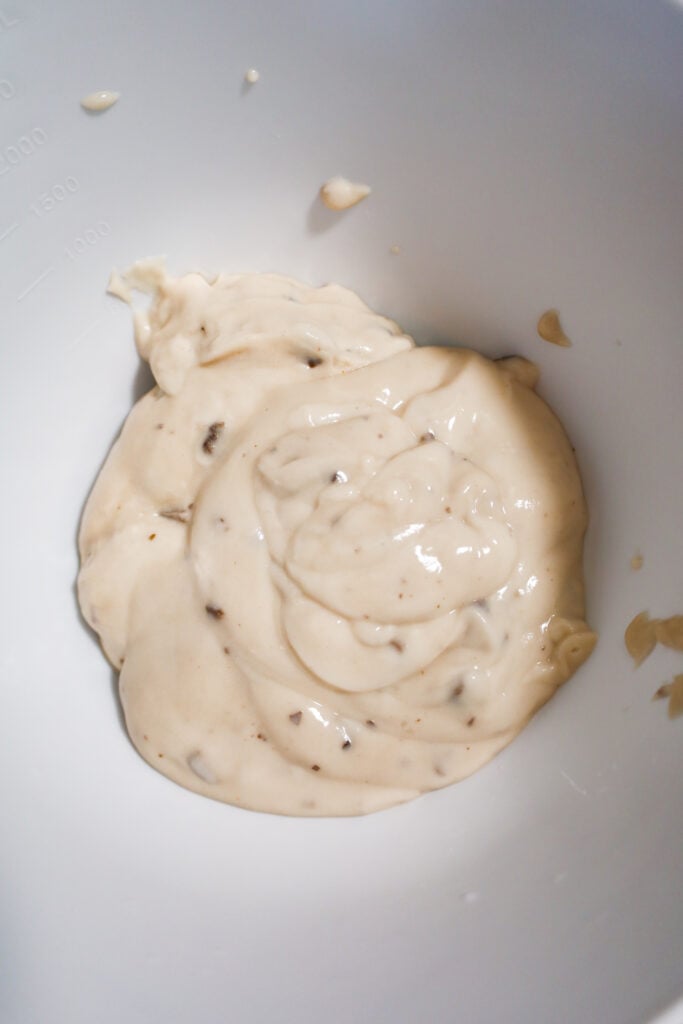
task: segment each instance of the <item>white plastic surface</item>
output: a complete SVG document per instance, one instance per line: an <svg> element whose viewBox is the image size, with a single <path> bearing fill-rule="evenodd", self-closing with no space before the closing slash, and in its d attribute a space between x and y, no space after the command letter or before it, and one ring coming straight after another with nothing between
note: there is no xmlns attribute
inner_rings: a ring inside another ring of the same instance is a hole
<svg viewBox="0 0 683 1024"><path fill-rule="evenodd" d="M0 1020L5 1024L184 1024L490 1022L513 1024L643 1024L683 993L683 721L670 722L651 693L682 667L682 656L659 650L636 672L623 650L623 629L635 612L683 613L683 7L660 0L363 0L299 2L0 0L0 381L2 578L0 756ZM191 796L149 769L128 744L118 715L111 672L77 613L73 590L77 518L99 463L146 378L138 372L127 309L103 293L111 266L166 252L172 269L278 270L318 282L338 279L426 342L452 340L495 354L521 352L541 363L543 392L564 419L579 453L592 516L587 552L590 616L602 639L592 660L493 764L458 786L364 820L288 820L245 812ZM373 195L352 211L332 215L315 200L319 185L334 173L370 183ZM557 350L536 338L535 319L549 305L558 307L574 347ZM95 116L80 109L81 97L100 88L122 92L116 107ZM636 549L646 558L639 574L628 567ZM257 85L242 81L250 66L261 72Z"/></svg>

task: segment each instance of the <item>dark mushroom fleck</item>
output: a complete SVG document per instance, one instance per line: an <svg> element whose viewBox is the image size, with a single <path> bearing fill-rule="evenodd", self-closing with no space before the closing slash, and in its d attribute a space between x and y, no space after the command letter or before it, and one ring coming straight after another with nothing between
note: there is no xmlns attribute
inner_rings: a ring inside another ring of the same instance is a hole
<svg viewBox="0 0 683 1024"><path fill-rule="evenodd" d="M365 723L367 727L374 728L376 727L376 723L371 719L367 719Z"/></svg>
<svg viewBox="0 0 683 1024"><path fill-rule="evenodd" d="M473 726L476 720L475 716L471 716L466 723L468 727L469 727Z"/></svg>
<svg viewBox="0 0 683 1024"><path fill-rule="evenodd" d="M389 646L393 647L397 651L401 654L404 650L405 644L400 640L395 638L389 641Z"/></svg>
<svg viewBox="0 0 683 1024"><path fill-rule="evenodd" d="M300 710L296 712L289 715L289 719L293 724L298 726L301 722L302 718L302 712Z"/></svg>
<svg viewBox="0 0 683 1024"><path fill-rule="evenodd" d="M218 607L211 605L206 605L205 608L206 612L214 619L219 620L224 617L224 610Z"/></svg>
<svg viewBox="0 0 683 1024"><path fill-rule="evenodd" d="M312 369L322 365L323 360L320 356L310 355L305 358L306 365Z"/></svg>
<svg viewBox="0 0 683 1024"><path fill-rule="evenodd" d="M347 738L342 744L341 749L345 750L349 749L352 745L351 740Z"/></svg>
<svg viewBox="0 0 683 1024"><path fill-rule="evenodd" d="M451 695L453 699L458 699L462 694L464 690L464 683L460 682L453 688Z"/></svg>
<svg viewBox="0 0 683 1024"><path fill-rule="evenodd" d="M316 772L320 771L320 766L316 764L313 764L310 769Z"/></svg>
<svg viewBox="0 0 683 1024"><path fill-rule="evenodd" d="M435 440L436 436L434 431L429 428L426 432L421 435L420 439L420 443L424 444Z"/></svg>
<svg viewBox="0 0 683 1024"><path fill-rule="evenodd" d="M267 737L263 734L259 732L257 735L257 739L265 742L267 741Z"/></svg>
<svg viewBox="0 0 683 1024"><path fill-rule="evenodd" d="M206 435L202 444L202 450L207 454L212 454L225 426L224 421L212 423L209 427Z"/></svg>

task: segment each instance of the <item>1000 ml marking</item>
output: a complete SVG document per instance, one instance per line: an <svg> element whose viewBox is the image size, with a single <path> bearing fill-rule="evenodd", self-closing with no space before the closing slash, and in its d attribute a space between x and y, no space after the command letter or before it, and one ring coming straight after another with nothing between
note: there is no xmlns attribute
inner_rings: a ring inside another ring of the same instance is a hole
<svg viewBox="0 0 683 1024"><path fill-rule="evenodd" d="M87 228L81 235L75 238L65 250L65 254L72 261L76 259L91 247L97 244L99 240L107 236L111 230L110 225L104 221L100 221L93 227Z"/></svg>
<svg viewBox="0 0 683 1024"><path fill-rule="evenodd" d="M11 100L16 94L16 89L13 83L6 79L0 79L0 99L5 100Z"/></svg>
<svg viewBox="0 0 683 1024"><path fill-rule="evenodd" d="M64 202L69 196L79 191L80 187L79 181L74 176L68 176L63 183L58 183L54 185L48 190L40 195L37 201L31 204L30 208L37 216L41 217L53 210L60 204Z"/></svg>
<svg viewBox="0 0 683 1024"><path fill-rule="evenodd" d="M47 141L46 133L40 128L36 127L20 137L16 142L0 149L0 175L4 175L35 153L37 149L43 146Z"/></svg>

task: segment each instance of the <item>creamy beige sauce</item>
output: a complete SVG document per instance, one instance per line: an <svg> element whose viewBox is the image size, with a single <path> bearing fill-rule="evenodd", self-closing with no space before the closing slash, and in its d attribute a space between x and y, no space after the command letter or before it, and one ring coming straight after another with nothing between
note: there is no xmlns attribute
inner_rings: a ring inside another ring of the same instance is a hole
<svg viewBox="0 0 683 1024"><path fill-rule="evenodd" d="M239 806L294 815L351 815L374 811L457 781L479 768L507 744L592 650L596 639L584 620L582 545L587 516L576 462L566 435L550 409L534 392L538 371L524 359L490 360L463 349L417 348L395 323L372 312L356 295L334 284L315 289L279 275L167 276L160 263L139 263L115 281L117 294L141 287L152 294L150 311L136 314L136 343L159 383L131 412L89 498L81 529L79 595L83 611L120 676L120 697L131 738L147 762L189 789Z"/></svg>
<svg viewBox="0 0 683 1024"><path fill-rule="evenodd" d="M571 340L567 337L562 328L557 310L551 309L541 315L537 325L537 331L539 335L543 340L561 347L570 347L572 344Z"/></svg>
<svg viewBox="0 0 683 1024"><path fill-rule="evenodd" d="M85 109L92 112L100 112L108 109L116 103L120 97L120 93L108 90L101 90L89 94L81 100L81 106Z"/></svg>
<svg viewBox="0 0 683 1024"><path fill-rule="evenodd" d="M132 302L132 291L126 279L115 269L111 272L107 287L107 292L112 295L128 303Z"/></svg>
<svg viewBox="0 0 683 1024"><path fill-rule="evenodd" d="M369 185L353 182L341 176L336 176L324 183L320 190L320 195L323 202L329 209L336 211L345 210L355 205L367 197L372 192Z"/></svg>

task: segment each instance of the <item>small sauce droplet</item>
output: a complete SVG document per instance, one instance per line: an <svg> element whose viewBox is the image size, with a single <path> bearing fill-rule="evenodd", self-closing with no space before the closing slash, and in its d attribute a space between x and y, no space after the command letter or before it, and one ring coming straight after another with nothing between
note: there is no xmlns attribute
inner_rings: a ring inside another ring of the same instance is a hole
<svg viewBox="0 0 683 1024"><path fill-rule="evenodd" d="M86 110L90 112L101 112L107 110L117 102L120 97L120 93L108 90L101 90L89 94L81 100L81 106Z"/></svg>
<svg viewBox="0 0 683 1024"><path fill-rule="evenodd" d="M335 176L324 183L320 190L320 194L322 201L327 208L336 211L345 210L359 203L371 193L371 187L365 184L353 182L341 176Z"/></svg>

